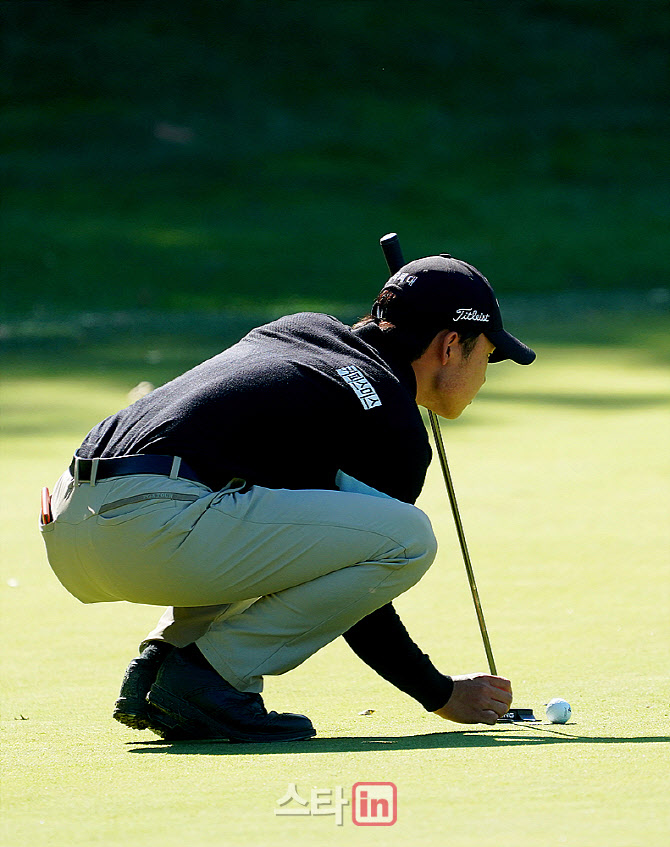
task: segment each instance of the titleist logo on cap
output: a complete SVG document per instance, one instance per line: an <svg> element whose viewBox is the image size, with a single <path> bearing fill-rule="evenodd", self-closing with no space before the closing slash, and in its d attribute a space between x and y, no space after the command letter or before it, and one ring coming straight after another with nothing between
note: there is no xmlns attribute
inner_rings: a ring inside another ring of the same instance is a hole
<svg viewBox="0 0 670 847"><path fill-rule="evenodd" d="M474 309L470 308L460 308L456 310L456 316L453 321L466 320L484 322L488 322L490 318L490 314L480 313Z"/></svg>

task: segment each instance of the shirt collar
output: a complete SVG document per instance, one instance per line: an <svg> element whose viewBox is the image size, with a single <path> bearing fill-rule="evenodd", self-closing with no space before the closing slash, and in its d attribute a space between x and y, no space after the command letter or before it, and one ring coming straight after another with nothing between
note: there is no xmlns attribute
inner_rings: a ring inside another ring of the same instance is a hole
<svg viewBox="0 0 670 847"><path fill-rule="evenodd" d="M389 366L402 385L410 392L412 397L416 397L417 387L415 374L408 355L403 349L398 340L390 337L387 333L383 332L376 323L370 322L352 330L356 336L375 350Z"/></svg>

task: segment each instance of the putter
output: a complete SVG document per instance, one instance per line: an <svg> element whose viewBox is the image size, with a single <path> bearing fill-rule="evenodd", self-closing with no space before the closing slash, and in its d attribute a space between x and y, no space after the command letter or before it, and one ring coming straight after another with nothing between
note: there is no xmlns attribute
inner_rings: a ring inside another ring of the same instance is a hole
<svg viewBox="0 0 670 847"><path fill-rule="evenodd" d="M451 476L437 415L428 409L428 416L451 508L478 622L491 675L498 675L476 583ZM380 238L380 244L386 260L391 276L403 266L404 260L397 233L390 233ZM500 718L498 722L539 722L532 709L520 708L513 708Z"/></svg>

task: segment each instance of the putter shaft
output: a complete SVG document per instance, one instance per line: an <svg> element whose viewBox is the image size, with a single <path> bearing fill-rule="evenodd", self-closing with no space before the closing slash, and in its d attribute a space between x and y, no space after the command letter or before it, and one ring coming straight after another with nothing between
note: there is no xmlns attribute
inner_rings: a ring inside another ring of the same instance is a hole
<svg viewBox="0 0 670 847"><path fill-rule="evenodd" d="M486 625L471 562L454 489L438 420L435 413L428 409L428 415L450 503L468 579L478 621L488 662L490 673L497 676L497 672Z"/></svg>

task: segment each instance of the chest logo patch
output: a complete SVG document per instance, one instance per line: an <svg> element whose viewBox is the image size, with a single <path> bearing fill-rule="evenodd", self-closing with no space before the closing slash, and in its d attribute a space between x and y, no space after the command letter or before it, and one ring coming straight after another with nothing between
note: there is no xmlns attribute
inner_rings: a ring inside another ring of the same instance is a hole
<svg viewBox="0 0 670 847"><path fill-rule="evenodd" d="M357 366L350 365L337 369L337 373L349 384L365 409L370 409L379 407L383 404L371 384L361 371Z"/></svg>

